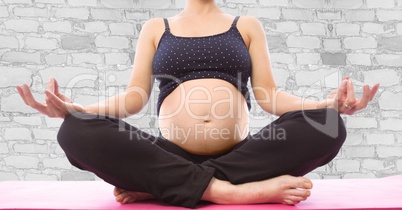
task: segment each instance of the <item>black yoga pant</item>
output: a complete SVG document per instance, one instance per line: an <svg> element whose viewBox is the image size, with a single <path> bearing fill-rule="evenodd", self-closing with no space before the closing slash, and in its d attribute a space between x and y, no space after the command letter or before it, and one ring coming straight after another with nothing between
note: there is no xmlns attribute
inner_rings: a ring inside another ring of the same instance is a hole
<svg viewBox="0 0 402 210"><path fill-rule="evenodd" d="M91 171L107 182L117 187L132 191L146 192L172 205L194 208L200 200L212 177L229 181L236 184L263 180L287 174L297 176L302 176L318 167L330 162L338 153L346 137L346 132L343 122L338 113L333 109L315 109L317 110L294 111L286 113L270 124L261 129L258 133L251 135L224 154L212 156L194 155L189 153L162 137L156 137L135 128L121 120L109 117L83 113L76 113L65 118L58 134L58 141L70 162L75 166L83 170Z"/></svg>

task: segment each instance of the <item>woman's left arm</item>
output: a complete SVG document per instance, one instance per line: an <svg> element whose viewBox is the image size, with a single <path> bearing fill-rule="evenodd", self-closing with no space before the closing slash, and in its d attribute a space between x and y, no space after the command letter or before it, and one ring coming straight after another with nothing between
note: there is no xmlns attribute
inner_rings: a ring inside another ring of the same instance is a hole
<svg viewBox="0 0 402 210"><path fill-rule="evenodd" d="M249 49L252 65L251 82L256 101L264 111L276 115L281 115L287 112L295 110L302 110L324 108L333 108L344 114L352 114L366 107L368 103L372 100L379 87L379 84L374 85L371 89L368 85L364 85L362 98L358 99L355 98L353 84L349 78L344 79L338 89L334 91L323 101L316 101L299 97L277 89L272 72L266 35L258 19L254 17L244 17L238 26L245 30L246 41L249 45Z"/></svg>

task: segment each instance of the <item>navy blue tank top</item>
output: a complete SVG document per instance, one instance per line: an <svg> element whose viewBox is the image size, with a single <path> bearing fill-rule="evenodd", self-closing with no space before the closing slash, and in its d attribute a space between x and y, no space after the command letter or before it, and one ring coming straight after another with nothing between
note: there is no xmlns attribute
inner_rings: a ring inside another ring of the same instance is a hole
<svg viewBox="0 0 402 210"><path fill-rule="evenodd" d="M250 97L247 85L251 72L251 59L247 48L241 35L236 26L239 17L236 17L228 31L215 35L200 37L181 37L173 35L170 31L168 20L164 18L165 26L165 31L159 42L157 50L153 60L153 74L155 78L159 83L159 93L157 105L157 114L159 115L160 108L165 98L177 87L182 83L190 80L208 78L215 78L224 80L232 84L241 92L245 99L249 109L251 108Z"/></svg>

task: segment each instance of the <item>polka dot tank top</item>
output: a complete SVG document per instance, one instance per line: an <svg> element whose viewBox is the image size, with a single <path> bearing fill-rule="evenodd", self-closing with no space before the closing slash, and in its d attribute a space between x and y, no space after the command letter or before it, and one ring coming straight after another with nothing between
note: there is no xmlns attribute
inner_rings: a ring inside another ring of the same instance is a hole
<svg viewBox="0 0 402 210"><path fill-rule="evenodd" d="M228 31L215 35L199 37L181 37L173 35L170 31L168 20L164 19L166 29L159 42L158 47L153 62L153 73L156 80L158 80L160 92L158 97L157 108L157 114L159 115L160 108L165 98L177 87L182 83L190 80L208 78L215 78L224 80L235 86L242 94L245 98L249 109L251 108L250 98L247 83L251 73L251 59L247 48L241 35L236 26L239 17L236 17Z"/></svg>

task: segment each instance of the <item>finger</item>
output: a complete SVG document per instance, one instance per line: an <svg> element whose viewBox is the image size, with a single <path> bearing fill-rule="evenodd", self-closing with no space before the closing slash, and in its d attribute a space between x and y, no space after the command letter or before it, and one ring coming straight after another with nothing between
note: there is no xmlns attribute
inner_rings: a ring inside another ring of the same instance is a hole
<svg viewBox="0 0 402 210"><path fill-rule="evenodd" d="M66 110L66 106L64 102L60 99L53 93L47 90L46 89L45 93L48 98L49 98L49 102L51 103L60 110Z"/></svg>
<svg viewBox="0 0 402 210"><path fill-rule="evenodd" d="M35 100L29 88L25 83L22 87L25 98L28 104L28 105L42 113L46 113L46 105L40 103Z"/></svg>
<svg viewBox="0 0 402 210"><path fill-rule="evenodd" d="M17 86L16 87L18 92L20 96L26 105L29 105L25 97L24 92L22 88L23 87Z"/></svg>
<svg viewBox="0 0 402 210"><path fill-rule="evenodd" d="M52 79L50 79L48 83L48 85L47 89L53 93L54 93L54 83Z"/></svg>
<svg viewBox="0 0 402 210"><path fill-rule="evenodd" d="M352 108L355 105L356 101L354 89L353 84L351 80L348 80L347 83L347 101L344 102L348 104L347 105L351 106Z"/></svg>
<svg viewBox="0 0 402 210"><path fill-rule="evenodd" d="M54 86L54 92L56 96L59 96L60 95L59 91L59 87L58 83L56 79L52 78Z"/></svg>
<svg viewBox="0 0 402 210"><path fill-rule="evenodd" d="M343 80L345 81L342 81L342 82L339 88L338 87L336 102L337 100L338 104L342 104L343 103L343 99L347 97L346 94L347 86L346 88L347 84L347 81Z"/></svg>
<svg viewBox="0 0 402 210"><path fill-rule="evenodd" d="M377 84L373 86L371 90L370 101L373 99L379 88L380 84Z"/></svg>
<svg viewBox="0 0 402 210"><path fill-rule="evenodd" d="M359 101L355 106L356 107L354 107L356 111L359 110L360 110L366 107L370 100L371 94L371 93L370 89L368 85L365 85L363 88L363 93L362 97Z"/></svg>
<svg viewBox="0 0 402 210"><path fill-rule="evenodd" d="M48 112L50 113L49 117L64 117L65 115L65 111L60 109L60 108L57 107L52 99L48 98L46 99L46 103L48 107Z"/></svg>

